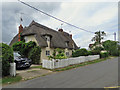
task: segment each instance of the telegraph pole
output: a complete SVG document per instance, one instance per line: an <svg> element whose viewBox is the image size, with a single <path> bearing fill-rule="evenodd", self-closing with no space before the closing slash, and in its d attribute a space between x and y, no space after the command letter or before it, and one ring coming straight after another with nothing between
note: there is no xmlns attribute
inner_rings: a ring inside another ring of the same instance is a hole
<svg viewBox="0 0 120 90"><path fill-rule="evenodd" d="M114 41L116 41L116 32L114 32Z"/></svg>

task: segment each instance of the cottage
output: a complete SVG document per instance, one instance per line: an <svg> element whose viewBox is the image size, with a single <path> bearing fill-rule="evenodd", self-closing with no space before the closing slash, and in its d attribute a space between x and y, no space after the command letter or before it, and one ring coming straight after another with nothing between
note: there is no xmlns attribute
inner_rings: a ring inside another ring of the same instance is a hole
<svg viewBox="0 0 120 90"><path fill-rule="evenodd" d="M44 59L48 59L48 56L53 54L54 49L59 48L64 49L65 51L66 56L70 57L72 55L72 51L79 48L77 46L75 43L72 38L72 35L67 33L62 30L64 29L60 29L57 31L54 30L49 28L34 21L32 21L30 25L27 27L23 28L21 24L19 27L19 33L14 37L10 43L10 46L14 43L18 41L20 41L20 37L23 37L26 43L27 42L32 41L36 42L36 44L40 46L42 51L41 53L41 57L40 59L42 64L42 60Z"/></svg>

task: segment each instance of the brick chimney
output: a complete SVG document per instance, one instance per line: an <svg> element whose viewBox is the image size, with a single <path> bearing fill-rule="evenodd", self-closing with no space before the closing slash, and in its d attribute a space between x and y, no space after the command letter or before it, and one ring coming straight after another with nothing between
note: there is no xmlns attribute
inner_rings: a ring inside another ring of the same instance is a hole
<svg viewBox="0 0 120 90"><path fill-rule="evenodd" d="M70 38L72 39L72 34L70 34Z"/></svg>
<svg viewBox="0 0 120 90"><path fill-rule="evenodd" d="M20 35L23 30L23 27L20 23L19 30L18 37L18 41L22 41L20 40L21 36Z"/></svg>
<svg viewBox="0 0 120 90"><path fill-rule="evenodd" d="M63 29L59 29L58 31L63 32Z"/></svg>

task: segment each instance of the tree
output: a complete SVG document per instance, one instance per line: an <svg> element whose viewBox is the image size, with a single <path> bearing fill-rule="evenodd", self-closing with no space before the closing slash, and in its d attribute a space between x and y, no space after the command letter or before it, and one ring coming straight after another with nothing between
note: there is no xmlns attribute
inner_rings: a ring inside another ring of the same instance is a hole
<svg viewBox="0 0 120 90"><path fill-rule="evenodd" d="M40 62L41 49L38 45L37 47L35 42L31 41L27 43L23 42L24 41L20 41L15 43L12 45L12 47L14 51L18 51L19 54L23 57L25 57L31 59L33 64L39 64Z"/></svg>
<svg viewBox="0 0 120 90"><path fill-rule="evenodd" d="M32 41L31 41L27 43L23 42L24 41L20 41L15 43L12 45L12 47L14 51L18 51L18 52L21 56L26 57L28 58L28 54L31 50L33 48L36 46L36 43Z"/></svg>
<svg viewBox="0 0 120 90"><path fill-rule="evenodd" d="M10 71L9 73L10 66L10 63L13 63L14 61L13 54L13 50L11 49L12 48L7 45L8 44L0 43L0 44L0 48L2 51L0 54L0 63L2 60L2 75L5 76L9 75Z"/></svg>
<svg viewBox="0 0 120 90"><path fill-rule="evenodd" d="M110 55L117 56L118 56L119 52L118 54L118 42L116 41L108 40L104 42L103 43L104 48Z"/></svg>
<svg viewBox="0 0 120 90"><path fill-rule="evenodd" d="M28 57L31 59L33 64L39 64L40 63L40 59L41 49L39 46L36 46L33 48L32 49L29 53Z"/></svg>
<svg viewBox="0 0 120 90"><path fill-rule="evenodd" d="M103 31L97 31L96 33L95 31L95 36L93 37L91 41L95 41L95 44L101 44L101 40L105 38L103 37L107 34Z"/></svg>

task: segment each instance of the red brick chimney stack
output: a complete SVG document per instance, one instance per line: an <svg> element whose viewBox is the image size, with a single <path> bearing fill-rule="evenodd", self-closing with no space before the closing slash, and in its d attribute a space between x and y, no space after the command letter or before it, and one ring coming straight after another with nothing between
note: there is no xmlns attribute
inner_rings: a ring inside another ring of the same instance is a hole
<svg viewBox="0 0 120 90"><path fill-rule="evenodd" d="M70 34L70 38L72 39L72 34Z"/></svg>
<svg viewBox="0 0 120 90"><path fill-rule="evenodd" d="M63 32L63 29L59 29L58 31Z"/></svg>
<svg viewBox="0 0 120 90"><path fill-rule="evenodd" d="M23 30L23 27L20 23L19 30L18 37L18 41L22 41L20 39L21 36L20 35Z"/></svg>

